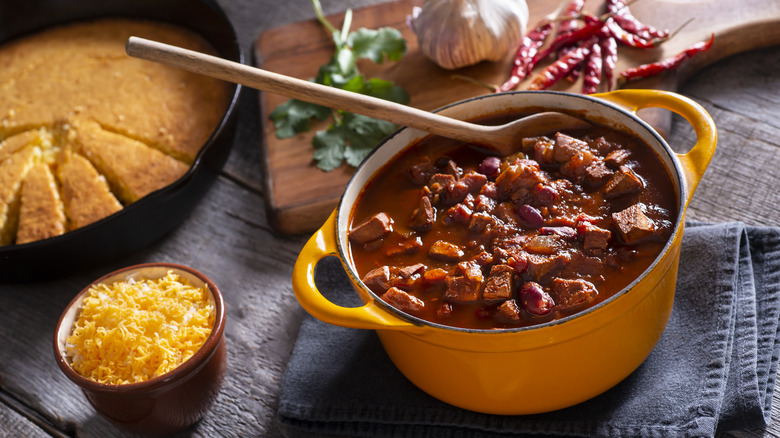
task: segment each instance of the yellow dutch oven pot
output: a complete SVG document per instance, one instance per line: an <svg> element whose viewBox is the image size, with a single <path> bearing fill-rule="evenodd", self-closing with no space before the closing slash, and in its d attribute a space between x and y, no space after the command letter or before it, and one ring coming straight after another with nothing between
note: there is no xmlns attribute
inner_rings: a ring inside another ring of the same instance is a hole
<svg viewBox="0 0 780 438"><path fill-rule="evenodd" d="M715 150L716 132L713 120L701 106L689 99L674 93L646 90L619 90L591 96L548 91L495 94L459 102L440 110L442 114L465 120L507 112L520 112L532 108L564 111L637 135L653 148L665 164L675 184L679 210L673 233L660 255L646 271L626 288L597 306L566 318L527 328L488 330L454 328L425 321L406 314L387 304L363 285L352 266L347 237L353 205L372 176L407 147L429 134L414 129L402 128L375 149L356 171L334 212L304 247L294 267L293 289L302 307L316 318L333 325L376 331L389 357L408 379L425 392L449 404L477 412L514 415L546 412L571 406L597 396L615 385L635 370L651 352L665 329L673 304L685 210ZM339 257L364 305L352 308L337 305L323 297L314 283L314 270L319 259L334 255ZM687 153L675 153L658 133L635 114L638 110L649 107L666 108L684 117L694 128L698 140Z"/></svg>

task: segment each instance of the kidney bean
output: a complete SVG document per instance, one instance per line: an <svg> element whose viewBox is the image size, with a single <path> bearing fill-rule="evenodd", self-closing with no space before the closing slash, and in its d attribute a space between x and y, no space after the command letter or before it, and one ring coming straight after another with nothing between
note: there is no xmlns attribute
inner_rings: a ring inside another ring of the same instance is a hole
<svg viewBox="0 0 780 438"><path fill-rule="evenodd" d="M478 172L486 176L491 179L495 179L499 173L501 162L499 158L494 156L490 156L485 158L479 165Z"/></svg>
<svg viewBox="0 0 780 438"><path fill-rule="evenodd" d="M534 200L541 204L548 205L552 203L557 199L559 195L556 189L547 185L539 184L533 188L532 193Z"/></svg>
<svg viewBox="0 0 780 438"><path fill-rule="evenodd" d="M538 316L545 316L551 312L555 304L553 300L548 293L543 290L542 286L535 282L529 281L523 284L520 289L519 294L520 303L524 310L533 315Z"/></svg>
<svg viewBox="0 0 780 438"><path fill-rule="evenodd" d="M537 229L541 227L544 223L544 219L540 211L536 208L528 204L524 204L515 209L520 219L527 225L532 228Z"/></svg>

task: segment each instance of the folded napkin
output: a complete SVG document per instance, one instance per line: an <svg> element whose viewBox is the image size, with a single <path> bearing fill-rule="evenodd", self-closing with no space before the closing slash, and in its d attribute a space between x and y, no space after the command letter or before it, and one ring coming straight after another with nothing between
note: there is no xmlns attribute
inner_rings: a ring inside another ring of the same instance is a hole
<svg viewBox="0 0 780 438"><path fill-rule="evenodd" d="M653 352L634 373L608 392L571 408L538 415L516 416L487 415L463 410L438 401L414 386L394 367L373 331L335 327L306 316L284 377L278 415L283 428L291 435L313 433L340 436L382 437L510 437L530 435L696 437L714 436L718 432L763 425L770 420L771 402L780 351L778 324L780 317L780 229L752 227L739 223L713 224L690 223L685 230L674 307L666 330ZM325 260L318 267L317 279L320 290L333 301L346 306L354 294L338 263Z"/></svg>

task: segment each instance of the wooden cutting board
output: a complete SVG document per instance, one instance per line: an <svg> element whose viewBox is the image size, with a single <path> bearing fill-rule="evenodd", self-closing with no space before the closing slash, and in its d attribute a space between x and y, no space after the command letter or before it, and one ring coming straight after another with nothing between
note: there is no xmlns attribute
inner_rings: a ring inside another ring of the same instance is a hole
<svg viewBox="0 0 780 438"><path fill-rule="evenodd" d="M732 54L780 43L780 0L640 0L631 3L631 11L639 20L657 27L677 31L673 37L654 50L642 50L620 46L616 73L637 65L668 58L715 33L715 41L711 49L690 59L677 71L628 84L635 88L654 88L675 91L684 80L705 66ZM315 131L327 126L314 124L311 131L286 139L276 139L274 125L268 119L268 114L288 98L270 93L260 93L264 190L269 220L277 231L284 234L310 233L321 225L336 205L353 171L347 165L328 173L320 170L313 164L311 140ZM489 93L488 89L454 75L466 76L487 84L500 84L508 77L513 53L500 62L485 62L455 71L441 69L422 55L418 48L416 37L405 23L414 6L421 6L424 0L398 0L354 11L352 29L389 26L400 30L406 39L409 50L401 61L381 64L361 64L360 68L367 76L388 79L405 88L411 97L410 105L421 109L432 110L459 100ZM271 29L259 35L255 45L255 64L263 69L303 79L314 78L320 65L328 62L333 53L332 38L315 19ZM547 0L528 0L531 27L557 7L558 2ZM662 134L668 132L671 118L667 111L639 113ZM579 92L582 84L562 81L551 89ZM603 13L603 1L586 0L585 10L598 14ZM339 28L343 14L328 17ZM527 87L528 79L517 88Z"/></svg>

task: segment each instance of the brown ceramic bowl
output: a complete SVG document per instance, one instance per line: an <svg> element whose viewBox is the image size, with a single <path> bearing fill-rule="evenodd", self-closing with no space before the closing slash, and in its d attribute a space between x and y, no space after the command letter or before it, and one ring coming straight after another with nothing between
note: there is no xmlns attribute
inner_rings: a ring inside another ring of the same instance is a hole
<svg viewBox="0 0 780 438"><path fill-rule="evenodd" d="M53 338L54 355L59 367L70 380L80 387L94 409L117 426L132 432L148 435L166 435L187 428L201 419L216 398L221 387L226 367L225 314L223 299L219 288L203 274L189 267L166 263L151 263L132 266L115 271L96 280L82 290L68 305L59 319ZM120 385L101 384L82 376L71 368L66 357L65 342L79 313L83 299L94 284L135 279L155 279L166 275L169 269L197 287L207 286L214 300L216 316L212 332L198 351L189 359L170 372L143 382Z"/></svg>

